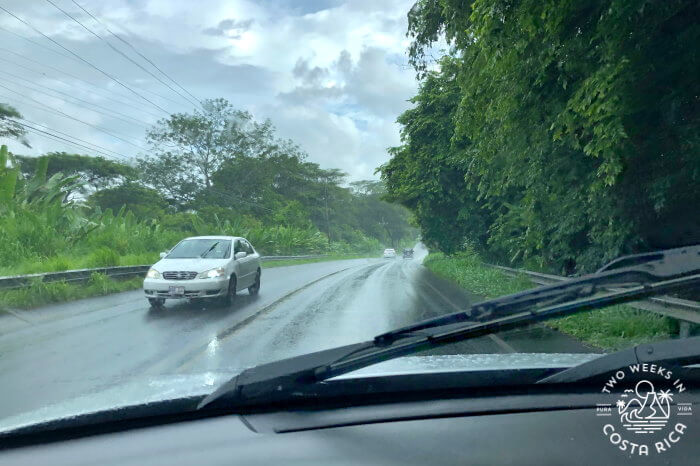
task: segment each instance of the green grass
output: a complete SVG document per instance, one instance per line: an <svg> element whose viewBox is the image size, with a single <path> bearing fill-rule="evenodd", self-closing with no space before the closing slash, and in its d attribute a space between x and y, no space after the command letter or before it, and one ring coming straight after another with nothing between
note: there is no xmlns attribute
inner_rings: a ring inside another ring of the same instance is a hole
<svg viewBox="0 0 700 466"><path fill-rule="evenodd" d="M138 277L122 280L115 280L103 274L93 273L88 282L78 284L63 282L44 283L38 280L30 286L25 288L4 291L0 292L0 308L13 308L28 309L47 304L74 300L94 296L98 296L135 289L142 287L143 277Z"/></svg>
<svg viewBox="0 0 700 466"><path fill-rule="evenodd" d="M63 255L59 255L43 260L28 261L11 267L0 267L0 276L17 275L22 275L36 273L42 273L110 266L122 266L152 264L158 261L158 253L132 253L121 255L117 255L107 249L98 249L92 253L73 257L68 257Z"/></svg>
<svg viewBox="0 0 700 466"><path fill-rule="evenodd" d="M583 342L607 350L614 350L645 342L667 339L678 333L678 323L673 319L654 313L622 305L617 305L603 309L546 321L545 325L573 336ZM423 264L437 275L453 282L472 293L491 298L513 293L534 287L526 276L511 277L496 269L486 266L475 253L468 252L448 257L440 253L431 253Z"/></svg>

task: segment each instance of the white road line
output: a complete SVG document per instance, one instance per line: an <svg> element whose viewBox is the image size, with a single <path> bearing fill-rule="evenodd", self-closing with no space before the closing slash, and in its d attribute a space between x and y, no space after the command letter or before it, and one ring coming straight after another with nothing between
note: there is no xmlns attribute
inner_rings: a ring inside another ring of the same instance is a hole
<svg viewBox="0 0 700 466"><path fill-rule="evenodd" d="M238 330L254 321L255 319L277 307L278 305L292 296L301 292L323 280L335 275L351 269L356 266L353 265L327 274L313 280L287 293L255 311L247 317L225 329L218 331L215 338L221 343L233 335ZM198 344L195 349L189 348L183 360L175 369L176 372L181 372L189 367L199 358L206 353L207 348L211 341L211 338L204 344Z"/></svg>

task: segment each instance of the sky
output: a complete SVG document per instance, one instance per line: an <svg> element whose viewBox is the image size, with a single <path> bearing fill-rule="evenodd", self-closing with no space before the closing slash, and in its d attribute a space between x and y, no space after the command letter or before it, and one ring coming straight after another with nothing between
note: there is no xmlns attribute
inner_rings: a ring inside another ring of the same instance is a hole
<svg viewBox="0 0 700 466"><path fill-rule="evenodd" d="M252 113L257 120L271 119L280 137L292 139L306 151L309 160L327 168L339 168L348 174L348 180L375 179L374 169L389 159L386 149L399 143L397 116L411 105L408 101L415 93L418 85L407 58L406 15L414 0L21 0L0 0L0 6L30 24L26 25L0 8L0 103L9 103L23 114L23 123L36 128L28 136L32 149L21 147L17 141L2 140L15 153L38 155L54 149L129 159L146 153L145 132L153 123L173 112L191 112L195 105L191 100L224 97L235 107ZM46 129L76 144L96 144L103 154L35 133ZM111 48L108 43L141 65L145 71ZM137 50L164 72L165 76L137 54ZM128 41L128 45L112 35L109 31ZM80 6L96 17L91 18Z"/></svg>

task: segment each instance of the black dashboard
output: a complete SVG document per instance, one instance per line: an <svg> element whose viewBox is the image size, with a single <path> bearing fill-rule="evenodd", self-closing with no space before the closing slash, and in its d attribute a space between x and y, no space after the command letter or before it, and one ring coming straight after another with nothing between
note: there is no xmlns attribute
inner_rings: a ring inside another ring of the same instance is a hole
<svg viewBox="0 0 700 466"><path fill-rule="evenodd" d="M338 409L311 409L274 413L241 415L233 414L119 431L0 451L0 465L50 464L55 465L133 465L156 464L168 465L219 464L350 465L535 464L539 465L582 464L697 464L700 451L700 422L697 415L684 417L684 433L675 435L661 453L653 448L645 455L627 445L626 450L596 413L596 402L600 394L585 394L496 397L485 400L462 398L387 403Z"/></svg>

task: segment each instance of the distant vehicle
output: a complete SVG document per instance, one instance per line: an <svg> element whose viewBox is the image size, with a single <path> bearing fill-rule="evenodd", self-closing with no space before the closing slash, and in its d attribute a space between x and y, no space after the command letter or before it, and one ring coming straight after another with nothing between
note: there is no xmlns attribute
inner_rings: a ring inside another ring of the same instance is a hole
<svg viewBox="0 0 700 466"><path fill-rule="evenodd" d="M386 258L395 258L396 256L396 251L392 248L388 248L384 250L383 257Z"/></svg>
<svg viewBox="0 0 700 466"><path fill-rule="evenodd" d="M414 252L412 248L405 248L403 251L403 258L413 258L413 254Z"/></svg>
<svg viewBox="0 0 700 466"><path fill-rule="evenodd" d="M231 304L235 298L236 292L247 288L251 295L256 295L260 288L261 269L260 264L260 256L246 239L240 237L224 236L203 236L187 238L181 241L171 251L161 253L161 260L150 268L144 281L144 292L150 304L155 307L163 306L165 299L208 299L217 300L225 304Z"/></svg>

